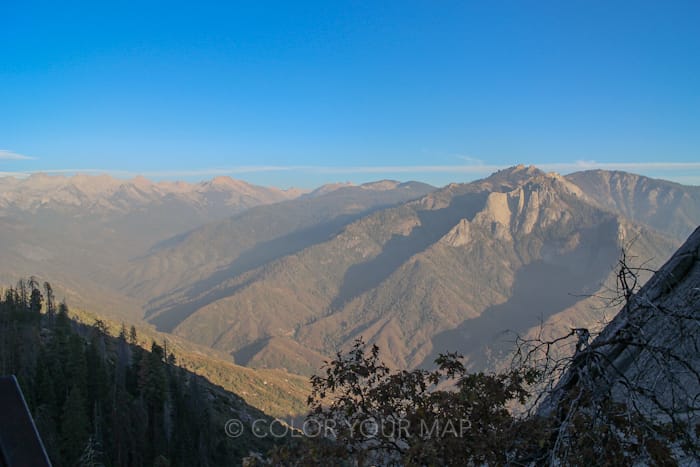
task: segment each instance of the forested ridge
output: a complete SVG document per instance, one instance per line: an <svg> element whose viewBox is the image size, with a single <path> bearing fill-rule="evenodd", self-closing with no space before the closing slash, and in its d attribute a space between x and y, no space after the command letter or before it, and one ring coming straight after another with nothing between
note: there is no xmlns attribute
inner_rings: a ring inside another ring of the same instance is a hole
<svg viewBox="0 0 700 467"><path fill-rule="evenodd" d="M136 329L123 326L118 336L109 336L103 322L97 320L93 326L73 321L65 303L56 303L50 283L39 284L34 278L4 290L0 299L0 374L16 374L53 465L158 466L235 465L252 451L266 451L270 446L269 440L244 435L236 439L228 438L224 428L226 420L232 418L249 419L265 416L237 397L180 367L166 343L152 342L150 351L137 345Z"/></svg>

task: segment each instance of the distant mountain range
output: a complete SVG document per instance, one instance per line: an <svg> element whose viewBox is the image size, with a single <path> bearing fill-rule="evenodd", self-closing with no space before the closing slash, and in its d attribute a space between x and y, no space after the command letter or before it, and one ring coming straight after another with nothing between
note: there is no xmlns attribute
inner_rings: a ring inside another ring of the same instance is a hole
<svg viewBox="0 0 700 467"><path fill-rule="evenodd" d="M107 176L78 175L70 177L37 174L24 179L7 177L0 179L0 279L7 281L31 274L47 277L76 305L91 308L99 303L118 313L125 313L134 318L141 316L141 305L114 290L129 259L142 254L160 240L230 216L254 206L291 199L303 193L297 190L286 191L256 186L226 177L219 177L204 183L165 182L153 183L142 177L124 181Z"/></svg>
<svg viewBox="0 0 700 467"><path fill-rule="evenodd" d="M573 325L595 326L606 314L597 295L605 295L621 247L649 267L659 266L700 222L700 189L620 172L590 171L563 176L545 173L533 167L516 166L471 183L454 184L438 189L421 183L384 181L359 186L327 185L309 193L262 188L226 178L198 184L152 183L144 179L120 181L106 177L32 177L26 180L0 179L0 278L34 274L48 277L69 299L89 308L91 303L106 304L110 315L147 320L159 329L230 354L236 363L257 367L282 367L304 375L316 371L323 359L360 336L381 346L389 363L398 367L428 366L439 351L458 350L466 354L474 368L499 365L512 334L504 332L532 333L541 326L553 333Z"/></svg>
<svg viewBox="0 0 700 467"><path fill-rule="evenodd" d="M579 313L587 323L601 317L591 310L593 299L579 296L598 293L609 277L622 245L636 237L630 251L643 259L662 261L677 247L677 241L607 210L566 178L546 174L534 168L515 167L478 182L452 185L407 202L363 216L305 244L297 251L280 251L251 264L237 256L227 259L227 267L187 287L176 289L151 303L146 318L157 326L191 340L232 354L238 363L256 366L285 367L297 372L312 373L325 356L348 345L360 335L384 349L386 358L396 367L428 366L438 351L459 350L469 355L477 367L494 364L493 346L504 330L527 333L542 320L549 324ZM154 273L158 285L173 260L201 251L202 245L217 245L217 238L251 238L239 233L245 215L197 230L159 255L168 267ZM149 256L136 263L139 272L154 259ZM265 223L274 223L279 217L267 217ZM216 250L235 252L229 247ZM289 244L282 236L281 245Z"/></svg>
<svg viewBox="0 0 700 467"><path fill-rule="evenodd" d="M376 210L418 198L434 190L432 186L415 182L403 183L385 181L356 186L331 185L323 187L290 201L256 207L222 221L208 224L197 229L156 244L147 255L133 261L123 286L130 295L152 298L206 280L210 282L249 270L282 256L292 254L316 243L326 240L346 224ZM152 314L155 306L151 304L148 315Z"/></svg>
<svg viewBox="0 0 700 467"><path fill-rule="evenodd" d="M150 226L162 230L169 229L168 234L183 228L189 228L234 214L255 206L295 198L304 193L299 190L283 190L252 185L229 177L218 177L206 182L197 183L175 182L152 182L140 176L129 180L119 180L106 175L95 176L77 175L70 177L35 174L23 179L8 177L0 178L0 210L6 214L30 214L39 215L45 213L60 214L80 219L87 217L97 218L106 221L118 219L127 222L149 222ZM154 231L151 236L158 235Z"/></svg>

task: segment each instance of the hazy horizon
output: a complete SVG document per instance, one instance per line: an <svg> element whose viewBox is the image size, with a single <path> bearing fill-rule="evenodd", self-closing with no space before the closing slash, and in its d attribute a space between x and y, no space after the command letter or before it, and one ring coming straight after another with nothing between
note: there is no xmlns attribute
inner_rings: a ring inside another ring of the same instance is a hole
<svg viewBox="0 0 700 467"><path fill-rule="evenodd" d="M283 189L293 189L312 190L324 185L348 183L356 185L384 180L392 180L400 182L420 182L439 187L454 183L468 183L488 176L497 171L513 167L513 165L473 165L467 166L383 167L258 167L180 171L133 172L121 170L77 169L40 170L28 173L18 172L0 172L0 177L26 178L32 175L44 174L52 176L66 176L85 175L96 176L105 175L122 180L130 180L140 176L154 182L169 181L182 181L190 183L204 182L220 176L228 177L256 185L275 187ZM580 162L569 164L515 164L535 167L546 172L553 172L565 175L580 171L593 170L622 171L686 185L700 185L700 176L686 174L700 168L700 163L678 163L674 164L614 163L597 164L592 162ZM310 183L290 183L285 175L302 172L311 177L305 180L316 180ZM266 183L264 177L261 182L256 175L269 175L276 172L280 177L278 184Z"/></svg>

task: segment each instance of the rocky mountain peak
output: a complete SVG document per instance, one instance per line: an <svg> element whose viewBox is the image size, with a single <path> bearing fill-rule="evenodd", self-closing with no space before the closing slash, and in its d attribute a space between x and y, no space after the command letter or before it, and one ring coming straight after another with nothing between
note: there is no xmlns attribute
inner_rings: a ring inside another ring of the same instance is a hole
<svg viewBox="0 0 700 467"><path fill-rule="evenodd" d="M361 185L362 188L371 190L380 191L391 190L396 188L399 184L399 182L392 180L381 180L374 182L366 183Z"/></svg>
<svg viewBox="0 0 700 467"><path fill-rule="evenodd" d="M470 241L471 238L470 233L470 227L468 219L461 219L456 226L451 229L441 240L444 243L451 246L456 247L467 245Z"/></svg>
<svg viewBox="0 0 700 467"><path fill-rule="evenodd" d="M152 182L145 177L141 175L138 175L129 181L130 184L132 184L137 187L142 188L146 188L151 186Z"/></svg>
<svg viewBox="0 0 700 467"><path fill-rule="evenodd" d="M248 185L244 182L239 180L235 180L229 176L215 176L207 185L212 187L228 189L236 189L246 185Z"/></svg>
<svg viewBox="0 0 700 467"><path fill-rule="evenodd" d="M534 166L525 166L521 164L519 165L500 170L483 180L485 182L489 183L497 190L500 186L502 192L504 187L515 187L537 176L546 175L543 171Z"/></svg>
<svg viewBox="0 0 700 467"><path fill-rule="evenodd" d="M486 225L494 222L494 235L501 237L516 234L528 235L537 226L543 228L557 222L567 222L570 218L572 196L580 198L586 197L581 190L557 174L546 174L532 167L526 169L517 167L509 173L516 174L516 186L509 190L510 185L501 183L502 191L492 191L487 195L485 206L475 217L474 221ZM518 175L528 173L533 174L526 178ZM499 177L504 174L495 174Z"/></svg>
<svg viewBox="0 0 700 467"><path fill-rule="evenodd" d="M340 189L355 186L352 182L340 182L334 183L325 184L315 189L306 195L310 197L320 196Z"/></svg>

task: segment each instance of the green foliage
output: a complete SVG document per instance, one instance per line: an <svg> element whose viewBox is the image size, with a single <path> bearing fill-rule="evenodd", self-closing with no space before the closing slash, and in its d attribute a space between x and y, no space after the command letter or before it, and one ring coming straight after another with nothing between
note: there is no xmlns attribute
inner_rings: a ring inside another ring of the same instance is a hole
<svg viewBox="0 0 700 467"><path fill-rule="evenodd" d="M109 333L119 337L125 344L134 343L133 358L139 359L143 348L150 348L152 342L163 342L162 347L170 365L178 365L205 378L212 383L240 396L244 401L271 416L287 419L306 414L306 398L310 390L310 385L307 378L280 369L253 369L233 364L230 360L230 356L208 348L198 346L172 335L160 333L150 328L130 326L104 319L103 321ZM99 319L95 314L79 309L71 309L71 319L87 324L95 323ZM138 371L128 377L127 386L135 388L137 384ZM139 364L134 363L133 368L140 368Z"/></svg>
<svg viewBox="0 0 700 467"><path fill-rule="evenodd" d="M317 429L303 441L274 453L275 462L292 465L320 465L350 460L361 465L501 465L507 462L507 454L514 439L522 438L520 431L523 426L508 410L508 403L525 401L529 394L528 387L536 379L536 372L526 369L509 371L501 374L468 373L457 354L440 355L437 370L392 371L380 361L377 345L367 349L363 341L357 340L348 355L340 354L326 365L324 375L312 377L313 389L308 401L312 411L305 426Z"/></svg>
<svg viewBox="0 0 700 467"><path fill-rule="evenodd" d="M227 438L224 426L227 419L241 416L241 412L255 413L254 409L244 406L240 399L212 385L201 378L177 366L168 346L151 343L150 352L136 346L136 330L113 337L108 334L108 323L99 320L92 326L73 321L64 302L56 306L52 294L46 301L37 282L31 279L0 293L0 373L17 375L50 458L54 466L152 466L237 465L250 451L267 451L273 440L254 438L250 433L237 439ZM52 291L51 286L46 282L43 291Z"/></svg>
<svg viewBox="0 0 700 467"><path fill-rule="evenodd" d="M63 447L62 451L63 457L67 464L71 465L76 463L83 451L87 441L89 431L88 426L89 422L85 410L86 403L79 384L76 382L70 391L63 407L60 427L63 438Z"/></svg>
<svg viewBox="0 0 700 467"><path fill-rule="evenodd" d="M266 460L256 461L254 465L312 466L332 465L460 466L469 465L537 465L550 464L578 466L600 465L623 466L635 464L667 466L678 465L672 451L682 449L689 453L695 449L683 444L688 439L678 436L680 427L668 423L664 425L629 411L627 406L608 398L602 403L590 394L573 391L567 400L576 410L564 404L557 413L547 416L536 414L513 416L513 406L526 404L544 373L532 367L522 366L496 374L468 373L457 354L443 354L436 360L437 370L392 371L380 361L378 346L367 347L362 340L357 340L349 352L327 362L323 374L312 377L313 390L308 400L311 411L303 427L306 437L274 449ZM564 421L561 413L573 414Z"/></svg>

